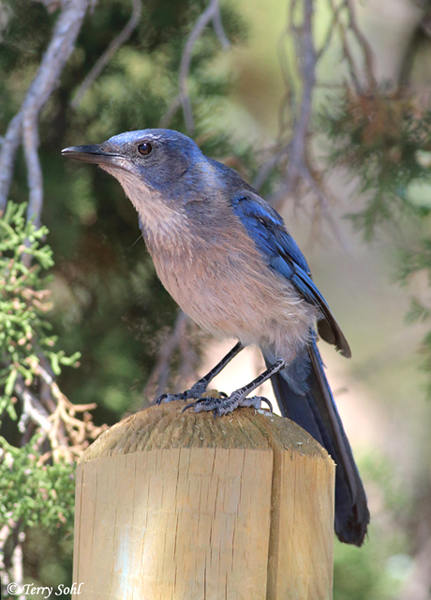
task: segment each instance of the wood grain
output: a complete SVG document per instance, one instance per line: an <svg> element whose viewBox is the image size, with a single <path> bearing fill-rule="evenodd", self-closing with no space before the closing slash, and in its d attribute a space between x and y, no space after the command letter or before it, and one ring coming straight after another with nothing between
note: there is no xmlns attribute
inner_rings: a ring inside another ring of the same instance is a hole
<svg viewBox="0 0 431 600"><path fill-rule="evenodd" d="M83 583L78 599L136 600L329 600L332 596L332 561L334 482L335 465L324 449L296 424L262 410L242 409L217 420L210 414L181 413L184 403L174 402L132 415L103 434L84 454L77 468L74 567L74 582Z"/></svg>

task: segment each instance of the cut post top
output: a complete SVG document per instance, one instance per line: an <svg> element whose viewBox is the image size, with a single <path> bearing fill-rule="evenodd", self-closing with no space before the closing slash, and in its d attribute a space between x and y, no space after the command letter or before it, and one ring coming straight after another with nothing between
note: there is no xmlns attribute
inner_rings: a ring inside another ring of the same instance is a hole
<svg viewBox="0 0 431 600"><path fill-rule="evenodd" d="M214 418L212 413L194 413L192 409L182 412L185 405L183 401L176 401L165 404L155 405L129 416L103 433L81 456L79 463L84 463L97 458L162 449L193 448L248 449L259 450L282 449L303 455L328 460L329 456L325 449L297 424L263 409L241 408L228 415Z"/></svg>

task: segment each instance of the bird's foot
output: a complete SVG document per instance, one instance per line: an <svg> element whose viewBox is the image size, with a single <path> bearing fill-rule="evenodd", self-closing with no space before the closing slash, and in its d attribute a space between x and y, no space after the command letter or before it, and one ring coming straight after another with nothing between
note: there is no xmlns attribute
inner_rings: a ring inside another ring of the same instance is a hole
<svg viewBox="0 0 431 600"><path fill-rule="evenodd" d="M234 411L237 407L253 407L260 410L262 401L263 402L267 403L272 413L273 411L272 405L269 400L261 396L245 397L242 393L237 390L229 396L223 395L223 397L201 397L194 402L187 405L183 410L183 412L188 409L193 408L194 412L209 411L213 411L214 417L224 415Z"/></svg>
<svg viewBox="0 0 431 600"><path fill-rule="evenodd" d="M187 395L187 391L186 391L182 393L171 394L173 393L165 393L158 397L155 404L159 405L162 403L166 403L178 400L186 400L188 399Z"/></svg>
<svg viewBox="0 0 431 600"><path fill-rule="evenodd" d="M163 394L156 400L156 404L166 403L171 402L177 400L184 400L197 399L201 398L206 391L207 384L198 380L190 389L185 391L181 393L174 394L168 393Z"/></svg>

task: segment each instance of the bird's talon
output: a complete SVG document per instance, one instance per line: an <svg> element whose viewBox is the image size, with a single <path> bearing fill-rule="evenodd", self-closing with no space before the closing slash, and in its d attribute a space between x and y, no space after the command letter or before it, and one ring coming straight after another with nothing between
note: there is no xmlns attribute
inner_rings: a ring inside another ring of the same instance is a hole
<svg viewBox="0 0 431 600"><path fill-rule="evenodd" d="M270 410L270 411L273 415L273 408L272 403L268 399L264 397L260 397L260 400L265 402L268 406Z"/></svg>
<svg viewBox="0 0 431 600"><path fill-rule="evenodd" d="M159 405L167 398L167 394L163 394L157 398L156 403L158 405Z"/></svg>

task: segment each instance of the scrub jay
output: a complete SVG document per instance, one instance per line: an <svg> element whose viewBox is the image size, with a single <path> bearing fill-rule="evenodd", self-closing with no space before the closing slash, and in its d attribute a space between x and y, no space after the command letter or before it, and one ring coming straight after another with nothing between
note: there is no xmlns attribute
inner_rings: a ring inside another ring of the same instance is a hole
<svg viewBox="0 0 431 600"><path fill-rule="evenodd" d="M190 389L180 394L165 394L158 401L195 400L185 408L210 411L217 415L229 413L239 406L260 406L260 397L246 397L264 381L270 377L282 415L298 423L326 448L336 463L335 531L342 542L362 545L369 520L366 495L326 378L316 342L318 335L331 344L345 357L351 357L349 345L322 295L313 282L307 262L286 227L280 215L245 182L237 172L204 155L192 140L175 130L149 129L120 134L99 145L80 146L63 149L63 155L98 165L118 180L138 212L140 227L161 281L182 309L203 328L214 335L237 339L238 343L220 363ZM249 344L256 344L264 354L267 370L250 383L223 398L201 398L208 384L236 354Z"/></svg>

